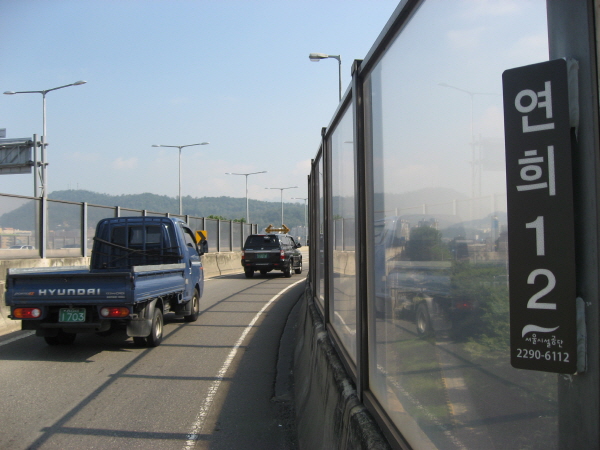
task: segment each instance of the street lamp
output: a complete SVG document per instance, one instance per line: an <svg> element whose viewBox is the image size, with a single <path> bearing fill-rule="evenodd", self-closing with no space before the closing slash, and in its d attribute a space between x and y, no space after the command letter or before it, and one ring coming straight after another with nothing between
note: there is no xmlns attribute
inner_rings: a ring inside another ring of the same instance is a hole
<svg viewBox="0 0 600 450"><path fill-rule="evenodd" d="M65 85L45 90L35 91L4 91L5 95L23 94L30 93L37 93L42 94L43 100L43 125L42 148L42 176L40 177L42 182L42 197L47 198L47 193L46 151L45 146L47 145L46 120L46 94L49 92L68 87L86 84L86 81L79 81ZM37 196L37 176L34 176L34 188ZM34 144L35 160L37 166L37 149ZM37 167L35 167L35 171L37 172Z"/></svg>
<svg viewBox="0 0 600 450"><path fill-rule="evenodd" d="M267 189L279 189L281 192L281 222L282 226L284 225L283 216L283 190L289 189L298 188L297 186L292 186L294 187L276 188L264 188Z"/></svg>
<svg viewBox="0 0 600 450"><path fill-rule="evenodd" d="M248 176L251 175L256 174L267 173L267 171L259 171L261 172L245 173L225 173L228 175L244 175L246 180L246 223L250 223L249 215L248 196Z"/></svg>
<svg viewBox="0 0 600 450"><path fill-rule="evenodd" d="M471 119L471 131L472 167L472 197L475 198L480 196L481 192L481 170L476 167L482 162L477 160L476 157L474 130L474 96L479 95L497 95L493 93L474 92L444 83L438 83L439 86L453 89L464 93L470 95Z"/></svg>
<svg viewBox="0 0 600 450"><path fill-rule="evenodd" d="M313 62L318 62L323 59L332 58L338 60L339 86L339 99L341 102L342 94L342 86L341 63L341 55L331 55L320 53L309 53L309 59Z"/></svg>
<svg viewBox="0 0 600 450"><path fill-rule="evenodd" d="M182 204L181 181L181 149L187 147L202 145L207 145L210 143L208 142L201 142L203 143L192 144L180 146L172 145L152 145L152 147L165 147L178 148L179 150L179 215L183 215L182 208Z"/></svg>
<svg viewBox="0 0 600 450"><path fill-rule="evenodd" d="M306 241L308 231L307 226L307 202L308 198L291 198L293 199L304 200L305 204L304 213L305 211L305 231L305 243Z"/></svg>

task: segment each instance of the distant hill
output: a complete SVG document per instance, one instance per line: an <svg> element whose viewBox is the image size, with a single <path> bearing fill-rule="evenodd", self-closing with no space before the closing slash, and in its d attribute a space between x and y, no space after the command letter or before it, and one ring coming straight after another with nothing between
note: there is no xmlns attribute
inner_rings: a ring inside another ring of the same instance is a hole
<svg viewBox="0 0 600 450"><path fill-rule="evenodd" d="M122 195L117 196L93 192L85 190L63 190L50 193L49 199L77 202L86 202L93 205L108 206L117 206L154 212L166 212L177 214L179 210L179 201L177 197L172 197L147 193ZM219 216L230 220L241 219L245 217L246 211L246 198L220 197L208 197L196 198L189 196L184 196L182 200L184 213L195 217ZM281 223L281 202L269 202L249 199L250 221L257 224L260 231L270 224L277 226ZM284 220L287 227L303 226L305 218L304 203L284 203Z"/></svg>

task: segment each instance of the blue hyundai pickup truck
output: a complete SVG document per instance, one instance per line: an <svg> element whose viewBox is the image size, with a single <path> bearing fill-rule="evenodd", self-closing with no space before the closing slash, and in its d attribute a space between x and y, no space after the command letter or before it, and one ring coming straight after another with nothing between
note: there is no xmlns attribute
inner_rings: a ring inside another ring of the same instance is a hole
<svg viewBox="0 0 600 450"><path fill-rule="evenodd" d="M197 321L199 313L199 301L203 294L204 276L201 258L202 248L198 246L195 233L181 219L161 217L121 217L104 219L98 223L92 249L90 266L18 269L7 269L5 304L11 308L11 320L22 320L22 330L33 330L50 345L71 344L79 333L109 334L113 330L124 327L136 344L154 347L161 343L163 336L164 313L172 312L189 322Z"/></svg>

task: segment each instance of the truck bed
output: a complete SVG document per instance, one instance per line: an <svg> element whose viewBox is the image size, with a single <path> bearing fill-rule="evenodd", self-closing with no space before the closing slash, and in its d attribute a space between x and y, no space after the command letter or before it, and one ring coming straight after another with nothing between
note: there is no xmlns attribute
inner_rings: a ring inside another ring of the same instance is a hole
<svg viewBox="0 0 600 450"><path fill-rule="evenodd" d="M165 264L167 265L135 266L129 271L92 271L86 266L76 266L55 268L9 269L7 279L6 304L10 306L18 305L23 306L40 304L42 302L47 305L80 304L133 304L164 295L183 292L185 287L185 280L184 276L185 264Z"/></svg>

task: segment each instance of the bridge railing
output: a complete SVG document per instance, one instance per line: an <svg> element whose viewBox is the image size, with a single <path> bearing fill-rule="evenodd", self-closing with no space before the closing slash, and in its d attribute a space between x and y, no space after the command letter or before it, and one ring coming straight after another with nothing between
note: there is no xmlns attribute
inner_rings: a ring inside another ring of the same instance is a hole
<svg viewBox="0 0 600 450"><path fill-rule="evenodd" d="M207 230L209 252L229 252L241 250L246 237L250 234L257 232L257 225L217 219L135 209L113 206L96 205L83 202L71 202L5 194L0 194L0 259L48 258L89 256L97 224L102 218L133 216L177 217L187 222L193 230Z"/></svg>

